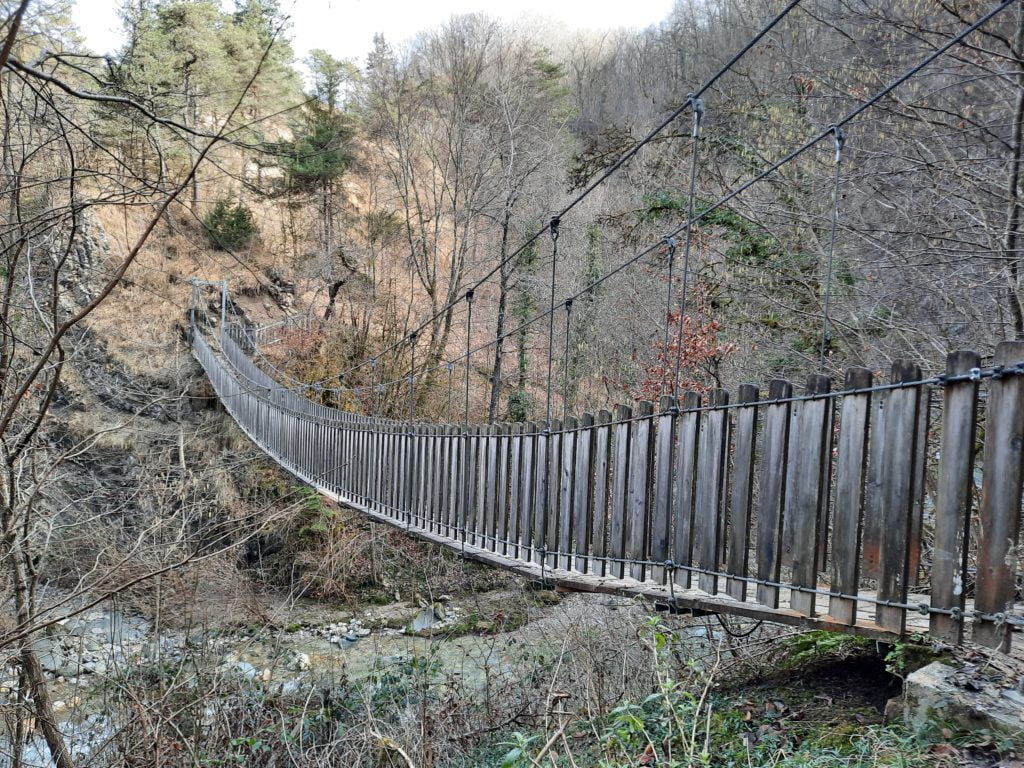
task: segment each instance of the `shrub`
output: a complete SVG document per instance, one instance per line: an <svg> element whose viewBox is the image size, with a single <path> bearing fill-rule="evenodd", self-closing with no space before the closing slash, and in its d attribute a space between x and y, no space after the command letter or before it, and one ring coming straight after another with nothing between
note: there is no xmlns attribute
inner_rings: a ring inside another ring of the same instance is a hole
<svg viewBox="0 0 1024 768"><path fill-rule="evenodd" d="M251 210L241 203L233 205L228 201L222 200L217 202L204 219L207 235L212 245L221 250L231 250L245 247L251 243L259 233Z"/></svg>

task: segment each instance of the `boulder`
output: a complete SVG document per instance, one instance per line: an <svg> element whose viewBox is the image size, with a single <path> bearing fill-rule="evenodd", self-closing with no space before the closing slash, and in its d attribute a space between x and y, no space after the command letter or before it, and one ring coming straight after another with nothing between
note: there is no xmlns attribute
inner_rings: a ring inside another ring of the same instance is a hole
<svg viewBox="0 0 1024 768"><path fill-rule="evenodd" d="M929 721L952 722L966 729L985 729L1006 733L1019 734L1024 725L1024 695L1016 687L986 676L978 667L969 664L957 669L942 662L934 662L906 676L903 695L891 700L886 708L887 718L901 717L911 728L919 728Z"/></svg>

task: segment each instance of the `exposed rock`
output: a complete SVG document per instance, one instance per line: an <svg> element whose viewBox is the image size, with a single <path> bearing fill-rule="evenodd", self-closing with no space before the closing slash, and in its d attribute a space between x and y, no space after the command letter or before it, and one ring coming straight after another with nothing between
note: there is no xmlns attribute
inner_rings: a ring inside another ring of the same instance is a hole
<svg viewBox="0 0 1024 768"><path fill-rule="evenodd" d="M997 731L1019 733L1024 726L1024 698L1017 689L986 677L977 666L969 664L958 669L941 662L934 662L906 676L903 695L891 700L886 709L886 715L891 718L900 716L912 727L922 726L928 720L953 722L967 729L984 728Z"/></svg>
<svg viewBox="0 0 1024 768"><path fill-rule="evenodd" d="M429 635L431 631L437 623L437 619L434 611L432 607L425 607L419 611L415 617L410 621L406 627L406 633L417 635L425 634Z"/></svg>
<svg viewBox="0 0 1024 768"><path fill-rule="evenodd" d="M384 628L399 629L408 626L420 612L418 608L405 602L399 602L384 606L377 606L367 611L363 623L372 628Z"/></svg>

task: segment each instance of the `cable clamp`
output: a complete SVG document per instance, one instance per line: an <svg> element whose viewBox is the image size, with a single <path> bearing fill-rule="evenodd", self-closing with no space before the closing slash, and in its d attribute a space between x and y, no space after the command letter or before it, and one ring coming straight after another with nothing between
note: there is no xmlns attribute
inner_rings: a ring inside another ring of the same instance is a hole
<svg viewBox="0 0 1024 768"><path fill-rule="evenodd" d="M447 364L447 369L450 374L454 369L454 361L449 361Z"/></svg>
<svg viewBox="0 0 1024 768"><path fill-rule="evenodd" d="M570 313L572 309L574 299L572 297L568 297L564 302L566 313Z"/></svg>
<svg viewBox="0 0 1024 768"><path fill-rule="evenodd" d="M1002 378L1004 374L1004 367L1001 365L993 365L991 373L993 380L998 380Z"/></svg>
<svg viewBox="0 0 1024 768"><path fill-rule="evenodd" d="M829 131L833 134L835 149L835 161L837 165L841 162L842 151L846 141L846 134L842 127L834 123L829 126Z"/></svg>
<svg viewBox="0 0 1024 768"><path fill-rule="evenodd" d="M668 259L670 263L673 259L676 251L676 241L673 236L669 235L664 238L664 242L667 249Z"/></svg>
<svg viewBox="0 0 1024 768"><path fill-rule="evenodd" d="M980 368L975 367L970 369L969 374L969 380L973 382L977 382L981 380L982 376L982 372Z"/></svg>
<svg viewBox="0 0 1024 768"><path fill-rule="evenodd" d="M378 361L376 357L370 358L370 368L376 370ZM345 374L341 374L338 379L343 379Z"/></svg>
<svg viewBox="0 0 1024 768"><path fill-rule="evenodd" d="M409 333L408 340L411 342L415 342L418 336L418 331L415 330Z"/></svg>
<svg viewBox="0 0 1024 768"><path fill-rule="evenodd" d="M560 221L560 217L554 215L550 222L550 234L553 241L557 241L559 234Z"/></svg>
<svg viewBox="0 0 1024 768"><path fill-rule="evenodd" d="M700 127L702 119L704 115L705 109L703 100L691 92L687 95L687 100L691 106L693 118L692 138L699 138L700 134Z"/></svg>
<svg viewBox="0 0 1024 768"><path fill-rule="evenodd" d="M926 603L922 602L917 604L916 609L919 614L927 616L930 611L930 606Z"/></svg>
<svg viewBox="0 0 1024 768"><path fill-rule="evenodd" d="M465 298L468 303L472 303L474 295L474 289L468 289L465 294Z"/></svg>

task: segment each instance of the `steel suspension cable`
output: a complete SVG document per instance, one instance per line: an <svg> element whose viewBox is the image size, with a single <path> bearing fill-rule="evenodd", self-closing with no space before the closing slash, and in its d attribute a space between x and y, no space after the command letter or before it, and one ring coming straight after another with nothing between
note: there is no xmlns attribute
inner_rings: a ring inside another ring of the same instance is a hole
<svg viewBox="0 0 1024 768"><path fill-rule="evenodd" d="M552 373L554 324L555 292L558 256L559 218L555 217L551 221L549 228L552 244L552 253L549 325L547 360L546 411L546 419L550 424L552 405Z"/></svg>
<svg viewBox="0 0 1024 768"><path fill-rule="evenodd" d="M688 197L688 210L685 228L683 262L683 278L681 287L679 317L679 335L672 395L676 398L678 391L684 342L686 301L690 266L690 258L694 217L695 196L700 140L701 122L704 112L703 100L691 93L689 99L692 104L692 144Z"/></svg>
<svg viewBox="0 0 1024 768"><path fill-rule="evenodd" d="M573 303L573 299L567 299L564 303L566 312L565 319L565 351L563 363L563 428L565 428L568 417L569 401L570 361L570 345L571 323Z"/></svg>
<svg viewBox="0 0 1024 768"><path fill-rule="evenodd" d="M824 289L823 325L819 359L819 369L824 371L826 353L829 343L828 339L831 291L834 252L837 227L840 178L840 169L842 158L842 153L846 138L846 134L840 126L833 126L833 130L835 146L835 162L830 234L827 257L826 279Z"/></svg>

